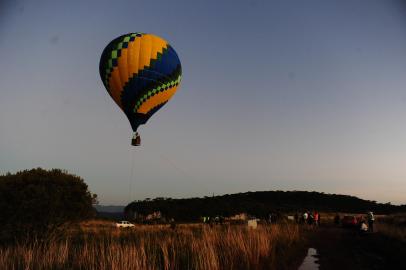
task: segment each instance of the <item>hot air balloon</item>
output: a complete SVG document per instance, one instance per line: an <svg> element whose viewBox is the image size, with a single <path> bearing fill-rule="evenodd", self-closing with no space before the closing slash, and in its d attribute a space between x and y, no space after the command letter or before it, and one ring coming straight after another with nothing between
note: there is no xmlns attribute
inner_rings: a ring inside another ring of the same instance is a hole
<svg viewBox="0 0 406 270"><path fill-rule="evenodd" d="M127 117L131 125L134 135L132 141L132 145L140 145L140 137L137 131L139 126L146 123L150 117L166 104L175 93L181 81L181 64L177 54L173 48L163 39L153 34L139 33L130 33L116 38L109 43L104 50L101 56L99 67L100 76L107 91L115 102L123 111Z"/></svg>

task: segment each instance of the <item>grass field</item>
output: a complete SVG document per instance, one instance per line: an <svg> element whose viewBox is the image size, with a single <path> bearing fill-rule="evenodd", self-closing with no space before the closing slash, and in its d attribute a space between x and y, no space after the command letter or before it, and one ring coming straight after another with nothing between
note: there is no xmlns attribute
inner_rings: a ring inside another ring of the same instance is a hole
<svg viewBox="0 0 406 270"><path fill-rule="evenodd" d="M337 265L346 265L347 269L354 269L359 266L369 266L372 257L381 259L372 263L383 265L396 265L402 256L397 253L403 252L406 239L406 215L377 216L376 233L363 235L333 224L333 215L324 213L321 228L290 223L272 224L260 224L256 230L250 229L245 225L223 225L181 224L172 229L167 225L138 225L133 229L116 229L113 222L98 220L91 220L65 230L63 234L49 235L46 239L0 245L0 269L148 269L293 269L297 269L309 246L316 247L321 253L321 264L325 267L333 267ZM338 256L338 261L333 261Z"/></svg>
<svg viewBox="0 0 406 270"><path fill-rule="evenodd" d="M384 216L377 219L377 230L384 235L385 235L391 238L400 240L401 241L406 243L406 214L396 214L394 215Z"/></svg>
<svg viewBox="0 0 406 270"><path fill-rule="evenodd" d="M301 234L298 226L293 224L286 224L267 226L259 226L255 231L242 225L226 226L178 225L175 230L163 225L138 226L134 229L121 230L113 228L107 223L95 223L82 224L82 230L68 232L69 237L51 237L45 241L35 241L27 243L21 243L0 248L0 265L5 269L265 269L279 269L286 268L291 264L301 240Z"/></svg>

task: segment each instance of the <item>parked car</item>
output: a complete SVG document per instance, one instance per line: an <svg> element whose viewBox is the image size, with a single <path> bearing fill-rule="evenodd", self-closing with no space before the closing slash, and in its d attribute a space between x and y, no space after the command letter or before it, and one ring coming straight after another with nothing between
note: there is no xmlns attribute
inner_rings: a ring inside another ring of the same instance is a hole
<svg viewBox="0 0 406 270"><path fill-rule="evenodd" d="M135 227L135 225L127 221L121 221L117 223L116 222L116 227L119 228L130 228Z"/></svg>
<svg viewBox="0 0 406 270"><path fill-rule="evenodd" d="M341 223L343 227L349 227L354 228L358 227L359 223L359 222L356 216L352 215L347 215L342 218Z"/></svg>

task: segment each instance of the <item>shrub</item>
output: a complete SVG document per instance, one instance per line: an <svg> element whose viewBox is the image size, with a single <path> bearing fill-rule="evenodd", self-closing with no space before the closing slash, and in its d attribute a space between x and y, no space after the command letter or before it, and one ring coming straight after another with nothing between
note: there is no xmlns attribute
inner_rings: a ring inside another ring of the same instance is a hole
<svg viewBox="0 0 406 270"><path fill-rule="evenodd" d="M19 238L35 234L37 236L51 231L68 222L74 222L91 217L94 213L92 206L92 200L96 197L89 192L88 187L81 178L58 169L54 169L49 171L39 168L35 169L27 170L11 174L9 173L0 177L0 237L5 238Z"/></svg>

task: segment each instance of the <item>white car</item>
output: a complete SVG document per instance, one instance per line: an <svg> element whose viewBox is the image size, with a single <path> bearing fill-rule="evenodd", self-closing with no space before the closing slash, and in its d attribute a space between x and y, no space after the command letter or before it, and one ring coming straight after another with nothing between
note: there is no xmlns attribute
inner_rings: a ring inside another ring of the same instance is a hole
<svg viewBox="0 0 406 270"><path fill-rule="evenodd" d="M119 228L130 228L135 227L135 225L127 221L121 221L117 223L116 222L116 227Z"/></svg>

